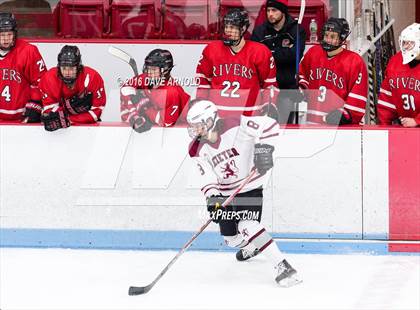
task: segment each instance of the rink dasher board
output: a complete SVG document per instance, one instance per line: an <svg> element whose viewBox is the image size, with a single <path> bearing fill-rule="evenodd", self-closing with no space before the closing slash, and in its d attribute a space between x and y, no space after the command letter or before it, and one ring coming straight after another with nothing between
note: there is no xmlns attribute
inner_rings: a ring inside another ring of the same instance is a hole
<svg viewBox="0 0 420 310"><path fill-rule="evenodd" d="M192 232L206 220L205 203L199 191L191 164L185 153L189 140L185 128L155 129L143 135L133 135L129 127L108 125L98 127L82 126L46 134L41 126L0 126L1 192L0 226L2 246L46 246L116 248L176 248L183 237L177 233ZM414 212L419 203L419 129L350 128L336 130L323 128L285 129L278 141L275 168L266 185L263 224L275 235L309 236L327 238L419 240L418 215ZM48 163L48 170L41 165L33 167L27 161L27 153ZM202 249L220 249L221 240L215 239L210 246L206 245ZM345 171L346 178L337 177L337 171ZM324 183L319 183L319 174L324 172ZM164 161L169 151L173 161ZM159 243L153 247L147 245L151 240ZM215 233L218 228L214 225L208 232ZM136 242L126 243L124 238L132 238ZM61 236L52 241L49 234ZM412 152L405 152L408 144ZM26 234L25 229L33 234Z"/></svg>

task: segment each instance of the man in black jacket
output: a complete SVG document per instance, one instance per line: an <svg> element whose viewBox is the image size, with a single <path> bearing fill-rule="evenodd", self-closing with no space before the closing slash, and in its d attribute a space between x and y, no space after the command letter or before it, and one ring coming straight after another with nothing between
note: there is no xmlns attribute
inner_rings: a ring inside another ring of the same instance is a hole
<svg viewBox="0 0 420 310"><path fill-rule="evenodd" d="M251 40L265 44L270 49L275 60L277 71L277 82L280 89L297 89L296 70L296 41L298 25L296 20L288 14L288 0L268 0L266 3L266 16L267 20L262 24L254 28L252 35ZM280 93L281 106L279 105L280 115L282 122L286 121L289 114L284 112L292 108L290 101L296 101L294 94L297 91L284 91ZM304 28L299 25L299 62L302 57L305 47L306 34Z"/></svg>

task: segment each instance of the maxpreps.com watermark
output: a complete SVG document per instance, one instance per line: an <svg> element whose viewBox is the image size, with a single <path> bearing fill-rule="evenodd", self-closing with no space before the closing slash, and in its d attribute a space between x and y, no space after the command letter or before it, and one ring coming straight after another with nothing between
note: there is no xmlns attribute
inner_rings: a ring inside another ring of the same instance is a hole
<svg viewBox="0 0 420 310"><path fill-rule="evenodd" d="M258 220L259 218L259 211L250 211L246 210L240 211L229 211L221 209L218 209L210 213L210 218L213 220L233 220L237 221L246 220Z"/></svg>

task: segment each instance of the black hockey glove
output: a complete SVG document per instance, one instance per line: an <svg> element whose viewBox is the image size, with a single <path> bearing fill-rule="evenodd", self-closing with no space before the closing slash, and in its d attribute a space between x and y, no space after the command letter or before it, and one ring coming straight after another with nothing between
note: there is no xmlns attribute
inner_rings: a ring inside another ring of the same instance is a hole
<svg viewBox="0 0 420 310"><path fill-rule="evenodd" d="M64 99L64 105L68 112L73 115L82 113L86 112L90 110L92 106L92 93L89 93L82 97L78 97L80 96L76 95L68 99Z"/></svg>
<svg viewBox="0 0 420 310"><path fill-rule="evenodd" d="M255 146L254 153L254 164L257 170L260 175L264 175L267 171L273 167L273 158L274 146L266 144L257 143Z"/></svg>
<svg viewBox="0 0 420 310"><path fill-rule="evenodd" d="M332 125L345 125L350 124L352 123L352 119L351 115L346 109L342 108L336 110L334 110L328 113L328 114L325 119L325 123Z"/></svg>
<svg viewBox="0 0 420 310"><path fill-rule="evenodd" d="M61 128L65 128L70 127L70 122L67 115L63 110L60 110L56 112L50 112L49 114L43 115L41 117L41 121L43 122L45 130L49 131L53 131L57 130Z"/></svg>
<svg viewBox="0 0 420 310"><path fill-rule="evenodd" d="M136 94L134 95L132 95L131 94L130 99L133 104L135 104L139 103L141 99L147 98L147 97L144 92L144 91L140 89L136 89Z"/></svg>
<svg viewBox="0 0 420 310"><path fill-rule="evenodd" d="M41 122L41 114L42 110L41 101L32 100L25 104L25 111L23 115L23 116L28 118L27 122L30 123L37 123Z"/></svg>
<svg viewBox="0 0 420 310"><path fill-rule="evenodd" d="M216 196L212 196L207 198L207 209L213 222L218 223L220 222L221 214L224 209L222 208L222 204L223 204L227 197L226 197L220 195Z"/></svg>
<svg viewBox="0 0 420 310"><path fill-rule="evenodd" d="M131 126L136 132L140 133L148 131L152 128L153 124L150 120L147 115L143 114L139 115L136 115L132 116L129 120L129 122Z"/></svg>

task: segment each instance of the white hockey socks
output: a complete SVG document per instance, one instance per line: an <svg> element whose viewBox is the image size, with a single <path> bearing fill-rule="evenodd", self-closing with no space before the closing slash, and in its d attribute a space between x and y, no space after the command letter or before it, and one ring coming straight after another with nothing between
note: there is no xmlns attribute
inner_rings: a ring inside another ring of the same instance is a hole
<svg viewBox="0 0 420 310"><path fill-rule="evenodd" d="M269 233L265 229L263 225L256 221L239 221L238 228L242 236L246 240L260 251L265 257L271 261L275 268L283 258L281 253L276 244Z"/></svg>

